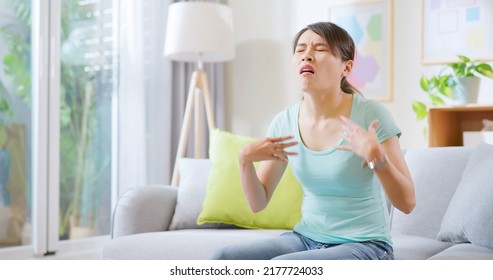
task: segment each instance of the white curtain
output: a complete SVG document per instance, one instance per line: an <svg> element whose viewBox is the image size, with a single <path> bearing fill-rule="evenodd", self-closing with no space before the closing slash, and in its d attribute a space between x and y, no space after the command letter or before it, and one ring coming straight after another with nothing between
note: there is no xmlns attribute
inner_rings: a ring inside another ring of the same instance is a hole
<svg viewBox="0 0 493 280"><path fill-rule="evenodd" d="M170 176L168 166L172 156L168 152L171 148L171 141L168 133L170 125L171 99L171 63L163 57L163 46L167 9L172 0L132 0L128 1L114 1L119 3L119 66L119 120L118 177L120 193L131 187L140 186L151 183L167 183Z"/></svg>
<svg viewBox="0 0 493 280"><path fill-rule="evenodd" d="M196 66L191 63L172 63L163 53L168 7L174 0L138 0L116 1L119 6L119 104L119 147L118 176L120 193L131 187L149 184L169 184L171 179L191 75ZM217 128L224 128L224 66L218 63L212 64L205 63L205 70L209 80ZM208 148L208 132L202 140L203 146ZM192 131L189 138L193 139ZM215 0L211 2L226 2Z"/></svg>

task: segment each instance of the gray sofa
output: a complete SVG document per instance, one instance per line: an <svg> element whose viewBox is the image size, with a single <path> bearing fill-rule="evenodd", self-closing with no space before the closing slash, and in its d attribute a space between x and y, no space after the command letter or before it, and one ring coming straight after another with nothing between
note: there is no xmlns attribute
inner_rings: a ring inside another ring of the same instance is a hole
<svg viewBox="0 0 493 280"><path fill-rule="evenodd" d="M483 143L476 147L451 147L412 149L407 151L405 156L415 184L417 203L415 210L411 214L406 215L397 210L391 209L391 231L396 259L493 259L493 146ZM115 209L112 230L112 239L103 249L103 259L206 259L214 249L225 245L274 236L286 231L282 229L245 229L219 224L208 224L199 226L194 223L200 209L200 201L204 199L207 175L210 165L206 160L197 160L187 159L191 174L197 173L194 180L201 181L202 185L191 192L186 188L167 186L148 186L136 187L124 193L119 200ZM177 222L177 211L189 216ZM184 197L186 192L196 196L188 202Z"/></svg>

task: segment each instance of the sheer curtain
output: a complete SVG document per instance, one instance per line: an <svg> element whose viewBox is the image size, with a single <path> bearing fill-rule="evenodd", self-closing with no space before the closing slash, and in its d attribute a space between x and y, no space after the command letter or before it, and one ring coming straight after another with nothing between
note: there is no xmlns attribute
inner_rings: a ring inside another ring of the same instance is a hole
<svg viewBox="0 0 493 280"><path fill-rule="evenodd" d="M174 0L132 0L130 1L118 1L120 13L119 64L119 143L118 151L119 189L120 193L131 187L149 184L169 184L171 179L191 76L196 64L172 62L163 54L168 7ZM204 67L210 84L211 96L214 108L216 124L217 128L224 128L225 103L224 98L224 68L222 63L205 63ZM202 138L203 147L208 147L208 130ZM190 131L190 142L194 139L193 131ZM189 154L193 151L193 145L189 144ZM227 3L223 0L212 2Z"/></svg>
<svg viewBox="0 0 493 280"><path fill-rule="evenodd" d="M171 62L163 57L164 33L166 26L167 9L172 0L133 0L129 1L116 1L120 4L119 73L120 78L119 91L119 126L118 130L119 140L118 154L119 160L118 172L119 189L120 193L131 187L154 183L167 183L170 177L169 164L172 158L168 151L171 150L170 130L171 126Z"/></svg>

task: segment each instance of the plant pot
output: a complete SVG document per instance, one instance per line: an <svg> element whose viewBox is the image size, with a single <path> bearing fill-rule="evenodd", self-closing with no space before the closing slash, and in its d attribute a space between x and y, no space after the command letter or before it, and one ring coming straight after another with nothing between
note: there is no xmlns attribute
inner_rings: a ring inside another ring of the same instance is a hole
<svg viewBox="0 0 493 280"><path fill-rule="evenodd" d="M78 239L82 238L93 237L98 235L96 230L94 228L88 227L83 227L73 226L70 228L70 232L69 239L71 240Z"/></svg>
<svg viewBox="0 0 493 280"><path fill-rule="evenodd" d="M84 238L96 236L98 235L98 231L93 227L79 224L79 219L75 218L73 214L72 216L71 214L70 221L69 239L73 240L74 239Z"/></svg>
<svg viewBox="0 0 493 280"><path fill-rule="evenodd" d="M28 222L26 221L23 225L21 235L21 244L23 245L27 245L31 244L31 243L32 228L30 222Z"/></svg>
<svg viewBox="0 0 493 280"><path fill-rule="evenodd" d="M480 77L466 77L464 78L456 78L457 85L453 89L453 104L456 105L473 104L477 103L478 99L480 82Z"/></svg>

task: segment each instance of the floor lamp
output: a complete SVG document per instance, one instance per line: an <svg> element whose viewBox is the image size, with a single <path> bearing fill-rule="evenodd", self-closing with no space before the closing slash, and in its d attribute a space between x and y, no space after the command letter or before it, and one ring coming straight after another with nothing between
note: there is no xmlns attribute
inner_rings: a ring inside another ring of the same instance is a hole
<svg viewBox="0 0 493 280"><path fill-rule="evenodd" d="M199 136L203 134L202 119L203 113L202 108L204 104L209 131L215 127L214 114L212 106L208 80L203 67L203 62L223 62L234 58L233 23L231 8L223 4L204 2L178 2L170 5L168 9L168 16L164 54L172 60L197 63L197 68L192 75L180 135L171 184L176 186L179 182L178 161L185 156L189 132L191 128L192 115L194 115L194 128L195 138L194 149L196 158L202 154Z"/></svg>

